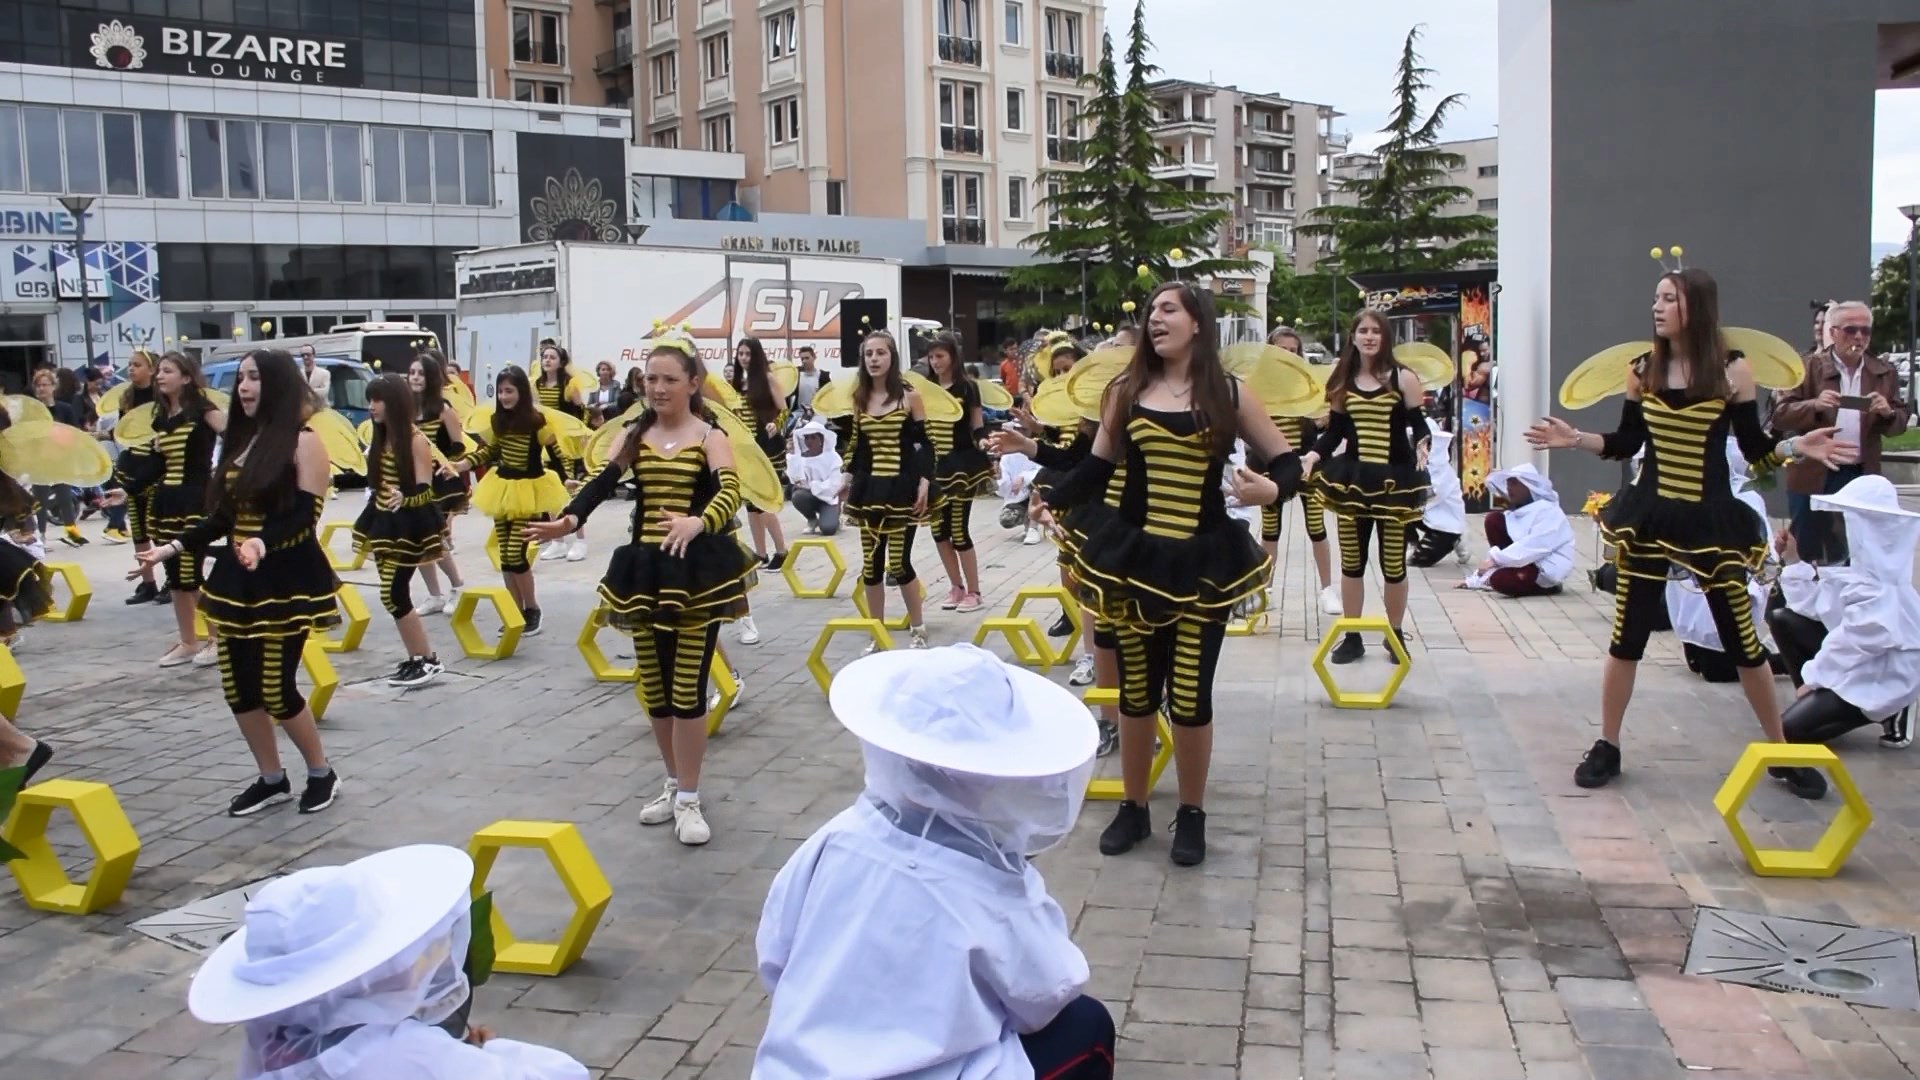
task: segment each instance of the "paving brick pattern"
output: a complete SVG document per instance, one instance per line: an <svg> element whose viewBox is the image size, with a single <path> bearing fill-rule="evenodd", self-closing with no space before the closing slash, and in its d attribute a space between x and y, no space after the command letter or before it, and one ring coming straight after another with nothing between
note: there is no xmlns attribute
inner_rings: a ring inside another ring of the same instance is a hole
<svg viewBox="0 0 1920 1080"><path fill-rule="evenodd" d="M1598 678L1612 603L1576 582L1559 598L1513 602L1454 590L1459 566L1414 573L1410 624L1415 667L1391 710L1333 710L1307 664L1328 619L1312 610L1312 565L1290 509L1275 629L1227 644L1217 689L1219 729L1210 793L1210 860L1197 871L1171 867L1162 834L1128 857L1103 860L1093 843L1110 810L1092 803L1073 839L1041 861L1121 1029L1121 1075L1132 1079L1661 1080L1709 1071L1715 1077L1905 1078L1920 1061L1920 1016L1750 989L1678 975L1696 903L1912 929L1920 815L1905 756L1856 734L1841 750L1880 819L1835 882L1762 881L1747 874L1708 800L1754 728L1737 691L1688 676L1670 639L1656 641L1627 728L1625 780L1601 793L1574 789L1569 770L1595 734ZM572 643L624 514L610 508L593 522L593 559L538 569L549 632L503 663L462 661L442 619L429 624L453 671L436 686L402 697L378 681L396 660L397 636L374 602L372 569L351 574L376 612L365 646L335 660L345 681L323 730L348 787L334 810L306 819L287 809L239 822L221 814L252 768L208 670L152 668L172 625L165 609L121 607L127 550L94 545L77 554L97 589L85 623L35 628L18 656L32 680L22 722L61 747L52 774L112 783L146 844L122 907L91 919L39 914L0 893L0 1078L201 1078L230 1076L237 1036L193 1022L182 1010L195 958L129 932L133 920L275 873L412 842L454 843L499 817L578 822L617 893L584 961L559 980L500 977L479 992L476 1016L505 1034L564 1047L606 1078L746 1078L768 1006L754 970L753 935L766 886L801 840L857 794L861 763L801 665L820 621L850 603L793 600L772 574L753 595L763 644L726 644L749 689L712 746L703 790L716 840L694 852L634 820L662 773L628 686L592 682ZM557 926L563 896L539 861L506 857L495 874L499 900L524 934ZM1053 575L1051 547L1023 547L978 508L988 602ZM1769 788L1755 796L1757 829L1803 839L1823 813ZM471 577L488 585L478 520L458 527ZM935 641L965 641L978 617L932 612ZM923 537L916 563L940 594L939 562ZM1174 805L1168 776L1152 809L1163 828ZM1355 677L1379 680L1385 665L1377 648ZM349 494L328 515L351 518L359 503ZM856 652L850 639L829 654L837 665ZM73 855L77 831L56 836Z"/></svg>

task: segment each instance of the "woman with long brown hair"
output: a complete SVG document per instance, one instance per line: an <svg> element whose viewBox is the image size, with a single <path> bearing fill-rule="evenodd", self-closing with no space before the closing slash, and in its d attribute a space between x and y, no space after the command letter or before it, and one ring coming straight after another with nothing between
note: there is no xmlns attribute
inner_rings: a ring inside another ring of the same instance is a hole
<svg viewBox="0 0 1920 1080"><path fill-rule="evenodd" d="M546 468L544 456L549 450L561 459L564 468L574 464L570 453L535 403L534 394L524 370L509 364L496 377L493 414L489 426L474 433L481 443L452 462L461 471L490 466L489 471L473 488L472 506L493 519L495 539L505 586L521 609L526 625L523 635L538 635L542 627L525 525L547 519L566 505L569 492L560 477Z"/></svg>
<svg viewBox="0 0 1920 1080"><path fill-rule="evenodd" d="M1304 460L1318 464L1313 483L1338 521L1342 567L1341 598L1344 615L1352 619L1363 614L1368 543L1377 533L1387 619L1404 650L1403 624L1409 595L1406 577L1407 527L1422 517L1430 484L1426 470L1428 431L1422 411L1424 390L1417 374L1400 366L1393 358L1391 327L1383 313L1369 309L1356 314L1349 328L1347 343L1329 376L1326 393L1330 411L1327 425ZM1358 634L1348 633L1330 655L1332 664L1350 664L1364 656L1365 646Z"/></svg>
<svg viewBox="0 0 1920 1080"><path fill-rule="evenodd" d="M464 431L459 413L446 396L447 372L445 357L435 349L418 354L409 369L408 384L419 407L415 427L449 463L464 451ZM451 610L465 581L455 559L452 535L452 519L467 511L470 501L469 480L454 469L436 468L430 480L443 521L443 553L438 562L418 567L431 595L416 608L422 616ZM447 574L448 591L442 594L436 569Z"/></svg>
<svg viewBox="0 0 1920 1080"><path fill-rule="evenodd" d="M749 337L740 340L735 350L735 361L730 370L731 385L738 395L737 415L779 473L784 475L787 443L783 433L788 413L773 384L770 365L762 343L758 339ZM754 554L770 570L778 570L786 561L787 545L777 512L766 510L749 502L745 505ZM744 644L756 644L761 637L749 614L739 620L740 641Z"/></svg>
<svg viewBox="0 0 1920 1080"><path fill-rule="evenodd" d="M1601 685L1601 735L1574 772L1575 783L1584 788L1602 787L1621 773L1620 736L1643 650L1655 625L1665 614L1665 592L1670 565L1690 574L1701 587L1727 655L1737 664L1744 693L1768 741L1786 741L1766 651L1754 631L1746 575L1761 566L1769 547L1765 527L1732 492L1725 444L1731 434L1748 461L1768 471L1801 456L1831 468L1854 461L1858 447L1834 439L1834 427L1775 442L1760 425L1754 374L1742 355L1730 349L1721 333L1717 284L1705 271L1690 268L1660 277L1652 306L1654 349L1634 364L1617 430L1606 434L1586 433L1555 417L1542 418L1526 434L1535 449L1582 449L1612 460L1627 461L1645 445L1647 452L1637 480L1608 504L1601 533L1616 549L1615 623ZM1820 799L1827 785L1816 769L1775 767L1769 771L1802 798Z"/></svg>
<svg viewBox="0 0 1920 1080"><path fill-rule="evenodd" d="M160 358L147 349L135 349L128 362L126 389L120 392L116 415L123 417L132 410L155 400L156 394L154 378ZM152 548L149 524L153 496L150 489L136 498L129 495L124 504L126 529L137 553ZM151 457L149 448L137 446L120 446L112 485L124 489ZM154 572L147 568L133 592L124 602L133 605L162 601L168 598L156 584Z"/></svg>
<svg viewBox="0 0 1920 1080"><path fill-rule="evenodd" d="M924 522L933 498L934 453L925 425L925 410L918 393L906 384L898 345L890 333L876 330L862 340L852 416L840 422L839 442L846 447L847 472L840 489L846 517L858 527L862 551L861 587L873 618L884 618L886 579L899 587L908 615L912 649L926 648L928 640L924 620L924 589L914 588L918 577L911 563L911 548L917 527Z"/></svg>
<svg viewBox="0 0 1920 1080"><path fill-rule="evenodd" d="M1122 803L1099 841L1103 855L1124 854L1152 833L1146 802L1158 715L1163 705L1174 728L1179 797L1170 856L1177 865L1196 865L1205 859L1205 794L1212 747L1212 682L1227 623L1236 606L1265 588L1272 566L1251 536L1227 514L1222 483L1237 440L1246 442L1250 458L1265 460L1266 476L1242 467L1232 473L1233 494L1244 505L1270 505L1297 487L1300 461L1259 400L1225 372L1219 358L1217 322L1210 293L1178 281L1157 287L1148 302L1147 333L1126 369L1105 390L1102 419L1089 456L1047 496L1049 508L1071 508L1062 524L1073 536L1073 573L1096 616L1114 627L1120 659Z"/></svg>
<svg viewBox="0 0 1920 1080"><path fill-rule="evenodd" d="M381 375L371 382L367 394L372 430L367 458L374 489L354 527L355 544L374 559L381 584L381 602L394 621L407 653L387 683L404 690L429 683L444 671L412 600L410 586L415 569L434 565L444 555L443 521L430 480L437 470L428 437L414 426L416 403L404 377Z"/></svg>
<svg viewBox="0 0 1920 1080"><path fill-rule="evenodd" d="M1325 522L1326 506L1317 488L1311 483L1301 485L1298 499L1320 590L1319 605L1324 614L1339 614L1344 608L1332 581L1332 565ZM1292 428L1283 428L1300 447L1311 447L1330 420L1327 414L1316 417L1303 417L1288 421ZM1270 558L1277 560L1282 507L1278 504L1261 509L1261 541ZM1268 339L1269 343L1286 349L1298 356L1303 355L1303 343L1298 331L1289 325L1276 327Z"/></svg>
<svg viewBox="0 0 1920 1080"><path fill-rule="evenodd" d="M934 504L932 533L951 587L941 609L971 614L982 606L980 573L970 529L970 516L974 498L995 490L991 464L981 446L985 433L980 392L962 363L958 338L943 332L930 339L925 357L933 381L960 402L963 415L950 423L937 421L928 426L936 460L934 483L938 494Z"/></svg>
<svg viewBox="0 0 1920 1080"><path fill-rule="evenodd" d="M573 372L569 352L559 345L548 343L540 349L538 375L534 383L534 402L542 409L561 412L583 421L588 417L584 396L573 384ZM545 561L564 559L574 562L584 561L587 556L587 541L583 530L564 543L552 543L540 557ZM556 449L550 452L551 463L560 469L564 478L570 480L581 479L581 461Z"/></svg>

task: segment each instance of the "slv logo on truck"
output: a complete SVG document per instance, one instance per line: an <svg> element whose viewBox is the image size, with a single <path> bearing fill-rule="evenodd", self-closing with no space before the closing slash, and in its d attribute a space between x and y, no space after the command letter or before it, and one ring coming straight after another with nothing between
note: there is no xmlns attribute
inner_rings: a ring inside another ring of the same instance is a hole
<svg viewBox="0 0 1920 1080"><path fill-rule="evenodd" d="M689 323L693 336L731 339L737 336L776 335L788 332L836 339L840 334L839 318L842 302L867 296L866 287L854 282L767 279L748 281L723 279L663 319L669 327Z"/></svg>

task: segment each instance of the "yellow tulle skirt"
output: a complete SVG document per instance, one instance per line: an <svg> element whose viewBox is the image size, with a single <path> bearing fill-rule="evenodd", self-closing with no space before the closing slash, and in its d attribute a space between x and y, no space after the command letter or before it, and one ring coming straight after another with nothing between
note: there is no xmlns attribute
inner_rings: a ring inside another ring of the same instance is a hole
<svg viewBox="0 0 1920 1080"><path fill-rule="evenodd" d="M502 477L498 471L490 471L473 487L471 505L480 512L496 520L536 520L546 515L557 514L565 508L571 498L559 476L549 471L534 479L513 479Z"/></svg>

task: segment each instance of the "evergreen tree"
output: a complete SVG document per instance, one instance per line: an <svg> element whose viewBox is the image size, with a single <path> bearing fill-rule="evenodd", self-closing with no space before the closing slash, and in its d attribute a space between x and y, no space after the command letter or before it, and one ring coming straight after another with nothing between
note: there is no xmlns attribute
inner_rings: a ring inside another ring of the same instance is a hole
<svg viewBox="0 0 1920 1080"><path fill-rule="evenodd" d="M1081 315L1083 270L1086 311L1091 321L1119 322L1124 301L1144 302L1153 284L1177 276L1189 279L1248 268L1245 260L1218 257L1219 240L1231 217L1225 198L1211 192L1188 191L1150 174L1163 158L1151 132L1157 121L1148 83L1159 70L1148 58L1151 44L1145 29L1144 3L1137 3L1128 35L1126 83L1122 86L1111 35L1103 35L1100 64L1080 81L1094 93L1078 118L1080 170L1049 170L1041 179L1041 190L1059 189L1035 201L1053 219L1046 229L1022 242L1037 253L1041 261L1009 272L1011 286L1040 295L1039 301L1013 314L1018 322L1062 326ZM1177 249L1186 257L1176 268L1170 253Z"/></svg>
<svg viewBox="0 0 1920 1080"><path fill-rule="evenodd" d="M1333 237L1333 267L1344 274L1390 271L1443 271L1496 257L1495 219L1479 214L1444 216L1445 209L1473 197L1470 189L1448 183L1449 172L1465 165L1464 157L1438 148L1445 120L1464 98L1458 94L1448 95L1422 117L1421 95L1430 88L1431 69L1423 66L1415 47L1421 33L1417 26L1407 35L1398 69L1396 107L1382 132L1388 139L1376 152L1381 162L1377 177L1345 179L1335 189L1353 205L1331 205L1313 209L1310 222L1298 230L1301 235Z"/></svg>
<svg viewBox="0 0 1920 1080"><path fill-rule="evenodd" d="M1873 319L1872 349L1877 353L1905 352L1908 347L1908 254L1904 248L1884 257L1877 266L1872 277L1869 301Z"/></svg>

